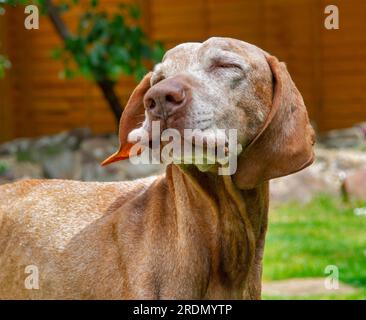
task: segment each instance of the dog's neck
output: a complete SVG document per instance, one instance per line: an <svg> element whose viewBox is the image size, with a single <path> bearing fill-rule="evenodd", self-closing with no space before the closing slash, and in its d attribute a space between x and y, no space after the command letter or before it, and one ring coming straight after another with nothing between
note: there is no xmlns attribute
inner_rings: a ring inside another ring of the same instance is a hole
<svg viewBox="0 0 366 320"><path fill-rule="evenodd" d="M248 211L244 192L237 189L233 183L230 176L219 176L213 173L202 173L193 166L179 167L172 165L167 167L167 178L170 183L169 188L174 195L174 199L177 218L177 227L184 232L191 232L189 225L201 231L204 241L201 245L208 249L210 257L210 270L211 278L209 282L214 283L212 290L216 290L218 285L229 288L231 292L236 289L241 294L250 281L252 269L256 259L258 239L261 235L263 220L253 216L253 212ZM193 236L187 234L187 239ZM178 195L176 190L181 190ZM207 290L210 291L210 283ZM261 197L255 196L257 200Z"/></svg>

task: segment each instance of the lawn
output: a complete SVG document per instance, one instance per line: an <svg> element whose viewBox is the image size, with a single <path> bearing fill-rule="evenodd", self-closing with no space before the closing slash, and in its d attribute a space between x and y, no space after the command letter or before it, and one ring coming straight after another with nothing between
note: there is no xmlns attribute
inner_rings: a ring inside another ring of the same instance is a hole
<svg viewBox="0 0 366 320"><path fill-rule="evenodd" d="M365 204L352 205L344 203L340 200L324 196L319 196L309 204L303 205L294 203L273 207L270 211L270 223L266 243L264 262L264 281L279 280L291 278L323 277L327 276L324 271L327 265L336 265L339 269L339 280L358 288L357 293L341 295L336 293L323 296L309 296L305 298L322 299L366 299L366 215L357 216L354 212L354 208L365 206ZM289 297L273 297L264 295L264 299L281 299Z"/></svg>

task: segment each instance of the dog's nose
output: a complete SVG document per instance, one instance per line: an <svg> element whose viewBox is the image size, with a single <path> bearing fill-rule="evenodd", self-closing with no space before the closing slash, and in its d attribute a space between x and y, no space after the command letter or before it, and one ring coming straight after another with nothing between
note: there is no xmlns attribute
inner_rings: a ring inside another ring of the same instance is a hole
<svg viewBox="0 0 366 320"><path fill-rule="evenodd" d="M185 108L187 104L188 98L188 89L186 85L181 81L173 79L165 79L155 85L149 89L144 98L145 107L148 112L154 117L167 120L171 116L177 112Z"/></svg>

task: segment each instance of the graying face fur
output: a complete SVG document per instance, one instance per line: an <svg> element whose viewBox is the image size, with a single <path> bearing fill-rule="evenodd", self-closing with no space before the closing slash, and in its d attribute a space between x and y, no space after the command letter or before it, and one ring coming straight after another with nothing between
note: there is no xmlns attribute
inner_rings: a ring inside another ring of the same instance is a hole
<svg viewBox="0 0 366 320"><path fill-rule="evenodd" d="M257 47L242 41L226 38L211 38L202 43L185 43L177 46L166 53L161 63L155 66L151 80L151 87L166 79L172 79L178 76L184 77L190 84L192 98L186 108L185 116L180 119L183 128L188 129L214 130L219 129L237 129L238 141L243 145L247 144L256 134L265 120L272 102L272 74L265 57L267 53ZM151 119L147 111L142 128L146 130L151 130ZM139 132L139 128L130 133L131 138Z"/></svg>

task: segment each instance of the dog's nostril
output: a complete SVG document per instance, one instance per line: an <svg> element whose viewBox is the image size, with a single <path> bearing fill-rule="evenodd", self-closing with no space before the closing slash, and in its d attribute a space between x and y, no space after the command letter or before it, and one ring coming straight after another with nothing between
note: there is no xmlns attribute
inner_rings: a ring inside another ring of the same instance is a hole
<svg viewBox="0 0 366 320"><path fill-rule="evenodd" d="M177 102L175 98L171 95L167 95L166 97L166 101L168 102L175 103Z"/></svg>
<svg viewBox="0 0 366 320"><path fill-rule="evenodd" d="M150 99L149 101L148 99L147 108L151 110L155 108L156 104L156 102L152 99Z"/></svg>
<svg viewBox="0 0 366 320"><path fill-rule="evenodd" d="M165 101L169 103L175 104L179 104L184 101L185 96L184 92L178 92L180 93L168 94L165 97Z"/></svg>

